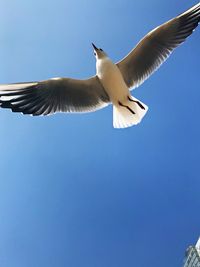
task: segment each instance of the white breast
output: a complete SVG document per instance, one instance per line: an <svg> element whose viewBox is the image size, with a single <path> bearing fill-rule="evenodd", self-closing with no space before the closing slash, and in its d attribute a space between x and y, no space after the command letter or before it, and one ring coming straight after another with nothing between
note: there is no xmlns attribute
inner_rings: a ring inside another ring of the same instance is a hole
<svg viewBox="0 0 200 267"><path fill-rule="evenodd" d="M122 101L128 98L126 97L130 95L129 90L126 85L123 78L121 73L117 66L108 58L105 58L97 60L96 69L97 67L97 74L100 80L111 100L114 104L120 102L118 101L124 102Z"/></svg>

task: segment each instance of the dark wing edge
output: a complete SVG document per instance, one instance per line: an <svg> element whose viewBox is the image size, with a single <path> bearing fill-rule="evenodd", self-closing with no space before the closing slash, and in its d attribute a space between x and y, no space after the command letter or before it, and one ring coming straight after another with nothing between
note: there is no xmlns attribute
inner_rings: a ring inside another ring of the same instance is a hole
<svg viewBox="0 0 200 267"><path fill-rule="evenodd" d="M53 114L59 112L68 112L75 113L92 112L105 107L110 103L109 97L102 86L97 76L84 80L79 80L68 78L57 78L39 82L29 83L24 83L0 85L0 107L10 109L14 112L18 112L35 116Z"/></svg>
<svg viewBox="0 0 200 267"><path fill-rule="evenodd" d="M200 3L199 3L188 10L175 18L156 28L146 35L130 53L117 64L121 72L128 87L131 88L131 87L135 88L139 86L164 63L173 51L176 48L186 40L186 38L190 36L198 25L200 21Z"/></svg>

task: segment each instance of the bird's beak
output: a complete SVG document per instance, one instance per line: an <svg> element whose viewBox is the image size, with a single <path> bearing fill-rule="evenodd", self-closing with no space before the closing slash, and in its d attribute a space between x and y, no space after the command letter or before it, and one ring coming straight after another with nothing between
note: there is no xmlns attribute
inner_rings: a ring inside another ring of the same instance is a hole
<svg viewBox="0 0 200 267"><path fill-rule="evenodd" d="M92 42L92 45L95 51L99 50L98 49Z"/></svg>

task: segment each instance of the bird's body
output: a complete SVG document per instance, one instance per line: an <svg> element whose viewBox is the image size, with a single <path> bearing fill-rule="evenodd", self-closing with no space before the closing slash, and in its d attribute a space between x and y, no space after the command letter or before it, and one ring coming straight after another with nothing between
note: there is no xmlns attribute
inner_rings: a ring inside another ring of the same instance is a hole
<svg viewBox="0 0 200 267"><path fill-rule="evenodd" d="M139 86L157 70L178 46L184 42L187 37L191 35L200 22L200 2L180 15L149 32L126 57L115 65L103 50L98 48L93 44L96 61L96 75L86 80L80 80L68 78L59 78L38 82L12 84L0 85L0 108L9 108L15 112L20 112L24 114L39 115L46 115L58 112L90 112L103 108L112 103L113 105L113 126L116 128L125 128L139 123L147 112L148 107L130 94L130 90Z"/></svg>
<svg viewBox="0 0 200 267"><path fill-rule="evenodd" d="M117 65L113 63L109 57L104 54L101 58L97 58L96 65L96 72L99 79L102 85L109 97L109 98L113 105L113 126L116 128L125 128L139 123L149 108L143 103L136 99L131 96L130 91L124 80L124 79Z"/></svg>
<svg viewBox="0 0 200 267"><path fill-rule="evenodd" d="M130 94L129 88L127 86L118 67L107 57L104 57L100 59L97 59L96 66L96 72L99 79L103 86L111 101L114 105L118 105L119 101L123 103L127 98Z"/></svg>

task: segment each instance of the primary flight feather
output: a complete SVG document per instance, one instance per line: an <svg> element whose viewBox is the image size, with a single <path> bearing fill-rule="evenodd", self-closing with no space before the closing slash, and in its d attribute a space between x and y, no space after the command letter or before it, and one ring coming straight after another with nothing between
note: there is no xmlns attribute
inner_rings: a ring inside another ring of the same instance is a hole
<svg viewBox="0 0 200 267"><path fill-rule="evenodd" d="M9 108L14 112L20 112L24 114L39 115L46 115L58 112L91 112L103 108L112 103L113 105L113 126L116 128L125 128L139 123L147 112L148 107L130 94L130 90L139 86L155 71L159 68L164 61L168 58L175 48L185 41L198 25L200 21L200 3L199 3L185 12L148 33L126 57L116 64L114 64L104 51L98 48L93 44L96 61L96 76L90 78L85 80L79 80L68 78L55 78L44 81L36 82L10 84L0 85L0 108Z"/></svg>

